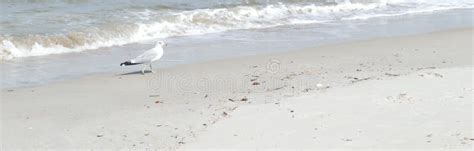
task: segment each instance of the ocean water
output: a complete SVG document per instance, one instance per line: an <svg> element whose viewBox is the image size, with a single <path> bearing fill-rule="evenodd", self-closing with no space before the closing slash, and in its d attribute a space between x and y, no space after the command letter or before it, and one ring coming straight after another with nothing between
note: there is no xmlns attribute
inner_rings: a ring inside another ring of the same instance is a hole
<svg viewBox="0 0 474 151"><path fill-rule="evenodd" d="M163 60L154 66L164 67L188 63L227 58L285 51L332 43L371 38L413 34L462 27L471 27L474 4L471 0L277 0L206 0L202 1L180 0L58 0L0 0L0 69L2 73L1 88L17 87L41 84L95 73L126 72L138 70L134 67L120 68L117 63L130 58L151 47L155 40L163 40L169 43Z"/></svg>

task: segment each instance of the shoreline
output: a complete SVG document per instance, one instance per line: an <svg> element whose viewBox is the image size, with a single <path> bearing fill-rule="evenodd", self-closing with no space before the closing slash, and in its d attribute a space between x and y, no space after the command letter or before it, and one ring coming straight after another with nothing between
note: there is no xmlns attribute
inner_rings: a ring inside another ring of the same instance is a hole
<svg viewBox="0 0 474 151"><path fill-rule="evenodd" d="M212 130L215 123L226 122L232 118L233 111L243 112L240 108L258 105L273 104L295 97L324 94L333 89L335 94L344 95L345 91L338 91L343 88L375 81L389 81L395 78L401 78L421 72L463 67L472 69L472 42L473 27L417 35L382 38L344 43L273 54L181 65L155 70L155 74L140 75L138 71L127 75L103 74L89 76L43 85L10 90L1 89L2 111L2 143L4 148L60 148L64 149L81 148L132 148L145 149L158 148L174 150L200 139L201 136ZM360 91L371 92L372 88L363 87ZM366 106L361 106L361 110L371 110ZM468 139L472 139L472 134L465 134ZM271 128L268 133L277 132ZM341 139L328 136L328 139ZM433 73L426 76L438 76ZM442 88L450 88L449 84ZM399 89L404 85L398 85Z"/></svg>
<svg viewBox="0 0 474 151"><path fill-rule="evenodd" d="M383 37L393 37L420 34L472 26L471 9L463 9L416 15L408 15L404 17L376 18L368 20L343 21L328 25L323 24L305 25L290 27L281 27L263 30L255 30L233 31L222 33L184 37L177 37L166 39L170 46L161 61L155 64L155 67L168 67L183 64L191 64L215 60L238 58L257 55L268 55L310 47L317 47L330 44L342 44L348 42L365 40ZM72 53L68 53L41 57L25 58L0 63L0 67L5 74L1 75L3 80L0 85L0 89L39 85L52 82L67 80L104 73L119 73L125 71L132 71L136 68L121 68L117 66L117 62L132 58L149 49L151 45L145 43L128 45L121 47L115 47Z"/></svg>
<svg viewBox="0 0 474 151"><path fill-rule="evenodd" d="M319 49L323 49L326 47L334 47L340 45L344 45L372 41L383 39L394 38L398 38L418 36L434 34L435 33L442 33L461 30L468 30L474 27L463 27L461 28L455 28L443 30L424 33L418 34L412 34L400 36L388 37L378 37L366 39L356 40L344 42L339 42L333 43L317 46L313 46L305 47L293 50L289 50L278 52L271 53L267 54L259 54L248 56L232 58L228 58L212 60L191 63L179 64L171 66L166 67L162 67L154 70L155 73L161 70L168 70L174 68L179 68L182 66L184 66L214 63L224 62L228 60L238 60L244 58L256 58L272 56L276 56L280 57L289 54L297 53L310 50ZM9 90L29 88L40 87L46 85L54 84L64 82L83 79L81 78L93 77L116 76L124 75L133 74L139 71L142 65L138 65L136 66L131 66L128 68L136 68L136 71L126 72L109 72L97 73L89 74L78 77L63 79L42 84L38 84L23 86L17 86L2 88L0 90ZM160 61L155 62L155 66L160 63ZM124 70L130 71L130 69L126 69ZM146 73L149 74L151 73Z"/></svg>

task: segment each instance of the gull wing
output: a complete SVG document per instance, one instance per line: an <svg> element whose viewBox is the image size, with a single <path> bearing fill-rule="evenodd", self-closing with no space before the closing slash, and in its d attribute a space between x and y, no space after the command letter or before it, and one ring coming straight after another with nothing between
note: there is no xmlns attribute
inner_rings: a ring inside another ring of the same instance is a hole
<svg viewBox="0 0 474 151"><path fill-rule="evenodd" d="M144 63L148 63L152 61L152 59L153 59L158 56L158 53L157 52L152 50L149 50L147 51L142 54L131 60L129 60L133 63L140 64Z"/></svg>

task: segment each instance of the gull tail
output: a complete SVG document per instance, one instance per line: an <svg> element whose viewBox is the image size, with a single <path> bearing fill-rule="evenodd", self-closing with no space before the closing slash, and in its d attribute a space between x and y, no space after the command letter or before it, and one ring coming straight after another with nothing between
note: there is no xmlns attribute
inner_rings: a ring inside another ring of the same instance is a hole
<svg viewBox="0 0 474 151"><path fill-rule="evenodd" d="M131 61L127 61L120 64L120 66L123 66L134 65L141 64L139 63L132 63Z"/></svg>

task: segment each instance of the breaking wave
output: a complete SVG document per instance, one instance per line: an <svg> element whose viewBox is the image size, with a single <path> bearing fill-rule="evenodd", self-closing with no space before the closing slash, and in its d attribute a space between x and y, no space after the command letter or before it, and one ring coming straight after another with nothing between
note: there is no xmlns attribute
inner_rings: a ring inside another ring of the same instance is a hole
<svg viewBox="0 0 474 151"><path fill-rule="evenodd" d="M440 0L436 1L420 0L416 1L390 0L383 0L376 2L356 2L347 0L343 0L333 4L285 3L280 3L268 5L245 5L217 8L186 10L173 10L168 8L167 11L146 9L139 11L135 11L127 12L135 17L132 22L128 21L120 22L111 22L93 27L78 29L64 33L44 34L9 35L0 35L0 59L9 59L19 57L39 56L59 53L78 52L86 50L122 45L161 38L222 32L232 30L266 28L278 26L319 23L341 20L354 20L367 19L377 17L384 17L427 12L442 10L466 8L473 8L473 3L465 1Z"/></svg>

